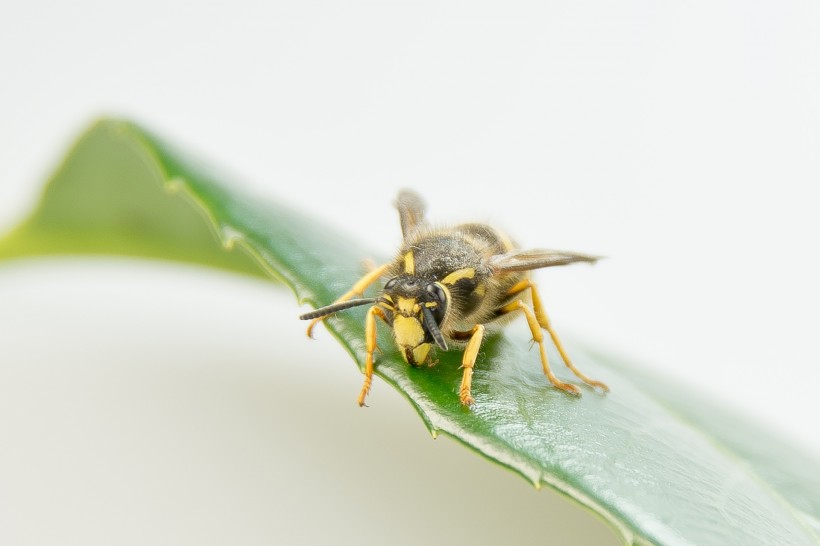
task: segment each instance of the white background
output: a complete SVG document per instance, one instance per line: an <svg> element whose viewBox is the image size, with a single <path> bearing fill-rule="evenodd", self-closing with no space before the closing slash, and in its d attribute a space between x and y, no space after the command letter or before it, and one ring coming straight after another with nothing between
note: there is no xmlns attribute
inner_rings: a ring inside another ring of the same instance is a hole
<svg viewBox="0 0 820 546"><path fill-rule="evenodd" d="M492 221L526 246L564 248L609 256L593 268L577 266L537 274L554 322L564 334L671 376L791 436L794 441L820 454L818 323L820 263L817 185L820 175L820 3L739 0L680 3L577 1L490 4L478 2L239 2L225 8L185 2L33 2L0 8L0 223L4 231L20 219L74 134L101 112L128 116L244 175L256 192L323 216L381 253L390 253L400 237L392 202L399 187L412 187L426 197L433 219ZM88 541L93 524L80 518L117 490L86 457L77 465L108 485L72 504L70 472L47 455L54 436L29 434L39 414L23 412L27 400L47 415L76 416L66 445L95 445L103 437L88 430L122 430L115 419L103 427L96 411L82 412L77 400L105 408L101 391L136 388L103 364L102 332L113 355L126 344L133 371L164 358L194 378L231 376L215 359L200 372L195 364L223 339L244 339L242 362L261 373L254 388L264 393L266 372L305 388L289 407L298 414L315 388L308 377L339 378L321 392L341 391L338 412L365 429L395 413L394 435L429 443L407 406L377 383L369 411L351 411L360 378L328 337L309 345L289 323L299 310L288 295L269 295L270 287L182 268L103 262L39 260L0 268L0 388L6 391L0 431L19 443L20 456L1 459L0 506L16 506L2 528L33 541L38 509ZM213 517L194 535L197 524L172 516L161 526L144 500L158 495L143 490L128 505L145 518L150 537L219 537ZM42 495L66 495L77 514L60 519L65 505L19 500L31 485L40 468ZM237 527L264 543L272 530L226 517L225 534ZM70 343L85 332L95 343L62 360L59 340ZM186 506L188 481L164 480L165 492ZM37 388L57 372L76 398ZM435 464L397 452L390 456L397 469ZM395 509L429 525L422 494L416 511L398 501ZM164 346L152 340L173 325L181 334ZM174 435L181 447L165 455L180 464L187 444ZM149 468L140 465L127 484L142 483ZM196 398L215 420L221 406ZM243 487L224 486L243 499L255 498ZM71 363L87 373L90 383L78 380ZM422 457L440 457L442 442ZM453 455L457 469L472 455ZM100 458L130 464L142 458ZM304 511L285 501L277 510ZM360 539L353 530L330 536ZM477 473L495 472L480 460ZM498 483L516 482L501 471ZM261 486L254 494L277 496Z"/></svg>

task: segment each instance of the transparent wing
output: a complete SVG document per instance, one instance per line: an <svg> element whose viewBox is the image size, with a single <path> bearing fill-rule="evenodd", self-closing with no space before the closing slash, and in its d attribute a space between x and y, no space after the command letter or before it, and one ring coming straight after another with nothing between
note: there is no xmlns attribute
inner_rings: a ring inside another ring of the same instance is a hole
<svg viewBox="0 0 820 546"><path fill-rule="evenodd" d="M406 238L421 225L425 223L424 219L426 207L420 196L413 192L408 190L402 190L397 198L396 205L399 213L402 232L404 238Z"/></svg>
<svg viewBox="0 0 820 546"><path fill-rule="evenodd" d="M529 250L516 250L491 257L490 264L495 274L499 273L530 270L547 267L565 265L577 262L594 263L601 257L567 251L540 249L531 249Z"/></svg>

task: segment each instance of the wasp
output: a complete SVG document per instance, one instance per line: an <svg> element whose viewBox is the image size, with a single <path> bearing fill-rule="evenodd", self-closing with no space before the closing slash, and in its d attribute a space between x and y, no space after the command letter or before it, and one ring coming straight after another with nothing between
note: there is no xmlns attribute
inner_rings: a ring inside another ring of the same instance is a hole
<svg viewBox="0 0 820 546"><path fill-rule="evenodd" d="M312 320L306 332L310 338L315 325L332 314L358 306L371 305L365 317L366 356L363 386L358 398L359 405L363 406L372 384L376 343L376 322L379 318L391 328L394 340L404 360L412 366L432 365L435 348L446 351L452 347L463 348L462 368L463 372L459 392L460 401L466 407L474 404L471 389L473 371L482 341L487 334L502 327L517 315L524 314L534 343L538 344L543 371L553 386L571 395L579 396L581 392L577 386L560 380L552 371L547 356L542 329L547 332L566 366L583 382L606 392L610 389L602 382L590 379L571 362L545 311L540 294L530 275L531 270L580 262L595 263L599 257L579 253L540 249L524 250L517 248L505 234L490 225L469 223L444 228L431 226L425 219L426 206L418 194L403 190L396 201L403 239L400 249L392 261L373 268L332 304L301 315L301 320ZM364 292L379 279L387 279L376 297L362 298Z"/></svg>

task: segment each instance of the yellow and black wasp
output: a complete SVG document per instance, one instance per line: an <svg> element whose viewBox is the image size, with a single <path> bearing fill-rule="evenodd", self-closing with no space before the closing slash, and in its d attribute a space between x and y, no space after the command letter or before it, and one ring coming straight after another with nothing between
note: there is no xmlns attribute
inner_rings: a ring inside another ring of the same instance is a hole
<svg viewBox="0 0 820 546"><path fill-rule="evenodd" d="M497 229L485 224L469 223L447 228L432 227L425 221L425 205L414 192L404 191L398 195L397 205L404 242L393 261L374 268L332 304L302 315L301 320L312 320L307 332L310 337L317 322L334 313L354 307L372 304L365 319L366 355L364 384L357 401L362 406L371 387L376 345L376 318L381 319L391 327L395 342L404 359L411 365L420 366L431 362L433 345L445 351L452 346L463 347L463 374L459 392L461 403L467 407L475 402L471 394L472 373L481 343L487 331L501 327L519 312L525 316L534 341L538 344L544 373L554 386L572 395L581 395L578 387L560 380L551 371L544 345L543 329L547 331L566 365L576 376L589 385L608 391L604 383L590 379L573 365L546 314L538 290L530 277L529 270L580 262L594 263L598 257L578 253L540 249L518 250L508 237ZM378 295L373 298L361 298L367 288L381 278L387 279Z"/></svg>

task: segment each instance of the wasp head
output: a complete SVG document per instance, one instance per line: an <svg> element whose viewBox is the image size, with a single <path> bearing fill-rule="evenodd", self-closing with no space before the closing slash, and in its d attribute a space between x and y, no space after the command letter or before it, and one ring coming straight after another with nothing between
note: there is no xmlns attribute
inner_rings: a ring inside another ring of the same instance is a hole
<svg viewBox="0 0 820 546"><path fill-rule="evenodd" d="M385 284L382 297L392 306L392 326L394 339L404 358L410 365L419 366L427 361L432 344L434 343L443 350L447 350L447 343L439 327L445 316L450 296L448 291L441 283L429 281L409 274L402 274L392 279Z"/></svg>

